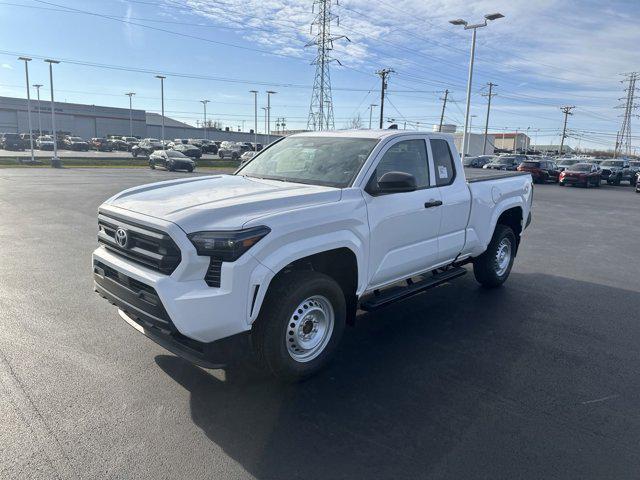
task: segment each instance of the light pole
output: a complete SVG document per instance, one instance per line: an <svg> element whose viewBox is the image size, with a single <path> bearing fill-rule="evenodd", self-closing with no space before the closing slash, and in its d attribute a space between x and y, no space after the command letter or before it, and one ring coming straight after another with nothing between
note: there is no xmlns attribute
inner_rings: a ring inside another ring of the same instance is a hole
<svg viewBox="0 0 640 480"><path fill-rule="evenodd" d="M207 122L206 105L211 101L207 100L201 100L199 101L203 104L204 112L204 120L203 124L204 132L204 138L207 139Z"/></svg>
<svg viewBox="0 0 640 480"><path fill-rule="evenodd" d="M27 96L27 108L28 118L29 138L30 144L31 162L35 164L34 154L33 139L31 117L30 94L29 74L28 69L28 62L33 59L26 57L20 57L17 59L24 61L25 65L26 86Z"/></svg>
<svg viewBox="0 0 640 480"><path fill-rule="evenodd" d="M129 92L124 94L129 97L129 114L130 132L130 136L133 137L133 131L132 110L132 98L135 94L135 92Z"/></svg>
<svg viewBox="0 0 640 480"><path fill-rule="evenodd" d="M483 23L471 24L462 19L456 19L449 22L454 25L463 25L465 30L473 30L472 35L472 39L468 78L466 103L465 120L462 143L462 160L465 156L465 147L467 143L467 130L469 123L470 106L472 82L476 40L477 28L487 27L488 21L496 20L504 17L504 15L500 13L493 13L484 16L485 19Z"/></svg>
<svg viewBox="0 0 640 480"><path fill-rule="evenodd" d="M526 130L526 137L525 141L526 145L526 152L524 153L528 153L530 144L529 137L529 130L531 129L530 125Z"/></svg>
<svg viewBox="0 0 640 480"><path fill-rule="evenodd" d="M161 133L162 149L165 150L165 129L164 106L164 79L167 77L160 75L156 75L156 78L160 79L161 85Z"/></svg>
<svg viewBox="0 0 640 480"><path fill-rule="evenodd" d="M42 136L41 116L40 101L40 87L44 86L41 84L34 84L33 87L36 88L37 92L37 100L38 114L38 118L39 136Z"/></svg>
<svg viewBox="0 0 640 480"><path fill-rule="evenodd" d="M55 168L59 168L63 165L57 155L57 137L55 123L55 104L54 97L53 72L52 68L53 64L59 64L60 62L56 60L48 59L43 60L49 64L50 87L51 103L52 125L52 132L54 148L54 155L51 160L51 166Z"/></svg>
<svg viewBox="0 0 640 480"><path fill-rule="evenodd" d="M379 105L375 104L370 104L369 108L370 112L369 119L369 129L372 129L372 113L373 107L377 107Z"/></svg>
<svg viewBox="0 0 640 480"><path fill-rule="evenodd" d="M265 145L268 145L269 141L269 139L267 131L267 117L268 107L261 107L264 112L264 122L265 134L267 134L267 143L266 141Z"/></svg>
<svg viewBox="0 0 640 480"><path fill-rule="evenodd" d="M275 94L278 92L273 91L269 90L271 91L266 91L267 95L267 144L271 143L270 142L271 127L270 120L270 112L271 108L270 103L270 98L271 94Z"/></svg>
<svg viewBox="0 0 640 480"><path fill-rule="evenodd" d="M258 91L256 90L250 90L250 93L253 93L254 97L254 151L257 152L257 137L258 121L257 100Z"/></svg>

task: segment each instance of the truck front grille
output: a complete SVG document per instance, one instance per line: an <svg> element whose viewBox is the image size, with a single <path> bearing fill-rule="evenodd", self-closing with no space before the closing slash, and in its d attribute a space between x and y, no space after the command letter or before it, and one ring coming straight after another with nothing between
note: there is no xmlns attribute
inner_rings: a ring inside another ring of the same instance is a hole
<svg viewBox="0 0 640 480"><path fill-rule="evenodd" d="M221 283L221 273L222 261L213 257L210 259L210 263L204 279L208 286L213 287L220 287Z"/></svg>
<svg viewBox="0 0 640 480"><path fill-rule="evenodd" d="M177 267L181 260L181 253L179 248L167 233L154 229L111 215L99 213L98 218L98 241L109 250L118 255L149 268L165 274L171 274ZM125 242L118 242L115 233L121 229L125 231Z"/></svg>

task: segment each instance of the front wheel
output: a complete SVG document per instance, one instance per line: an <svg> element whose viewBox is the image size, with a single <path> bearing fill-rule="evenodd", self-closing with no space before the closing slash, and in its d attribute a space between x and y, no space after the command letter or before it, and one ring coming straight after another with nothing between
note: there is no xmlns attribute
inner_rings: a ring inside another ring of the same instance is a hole
<svg viewBox="0 0 640 480"><path fill-rule="evenodd" d="M474 260L473 265L474 276L479 283L488 288L494 288L503 284L509 276L514 261L516 250L516 237L513 231L509 226L497 224L493 237L485 252Z"/></svg>
<svg viewBox="0 0 640 480"><path fill-rule="evenodd" d="M258 318L253 326L252 340L258 360L276 377L289 382L300 381L313 375L326 365L337 346L343 333L346 319L346 303L344 294L337 282L327 275L313 271L301 271L287 273L278 278L270 288Z"/></svg>
<svg viewBox="0 0 640 480"><path fill-rule="evenodd" d="M149 161L149 168L153 170L155 169L155 164L152 160L150 163Z"/></svg>

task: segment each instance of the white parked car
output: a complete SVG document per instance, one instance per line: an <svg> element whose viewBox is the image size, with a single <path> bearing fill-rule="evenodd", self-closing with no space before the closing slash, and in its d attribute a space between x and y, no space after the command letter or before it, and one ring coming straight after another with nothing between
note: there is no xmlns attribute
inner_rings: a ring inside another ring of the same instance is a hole
<svg viewBox="0 0 640 480"><path fill-rule="evenodd" d="M98 210L99 246L92 255L96 291L117 306L125 321L167 349L203 367L215 368L230 362L235 355L252 354L276 376L288 380L299 380L317 372L330 358L357 309L372 310L452 280L468 272L462 265L471 264L477 281L487 287L498 287L508 278L524 232L531 219L532 179L529 173L464 169L451 137L445 134L363 130L339 132L315 132L292 135L272 144L235 174L188 178L133 187L108 199Z"/></svg>
<svg viewBox="0 0 640 480"><path fill-rule="evenodd" d="M247 151L242 154L240 158L241 162L239 167L242 167L252 159L257 153L256 151L250 150L252 151Z"/></svg>

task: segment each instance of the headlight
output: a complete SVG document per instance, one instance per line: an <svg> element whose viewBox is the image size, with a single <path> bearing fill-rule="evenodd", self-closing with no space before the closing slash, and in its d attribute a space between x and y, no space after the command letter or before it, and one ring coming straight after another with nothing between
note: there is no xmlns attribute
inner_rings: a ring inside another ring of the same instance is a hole
<svg viewBox="0 0 640 480"><path fill-rule="evenodd" d="M236 260L272 230L265 226L260 226L244 230L232 231L204 232L196 232L188 235L188 237L197 250L198 255L215 257L228 262L232 262Z"/></svg>

